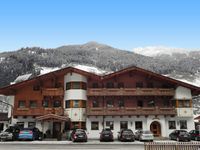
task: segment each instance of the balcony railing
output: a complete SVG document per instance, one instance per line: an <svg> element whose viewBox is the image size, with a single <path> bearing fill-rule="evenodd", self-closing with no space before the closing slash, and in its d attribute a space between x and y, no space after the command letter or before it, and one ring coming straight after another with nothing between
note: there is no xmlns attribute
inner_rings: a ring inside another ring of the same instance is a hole
<svg viewBox="0 0 200 150"><path fill-rule="evenodd" d="M169 89L153 88L88 88L87 95L90 96L173 96L174 94L174 89Z"/></svg>
<svg viewBox="0 0 200 150"><path fill-rule="evenodd" d="M45 96L60 96L64 95L64 92L62 88L46 88L42 89L42 95Z"/></svg>
<svg viewBox="0 0 200 150"><path fill-rule="evenodd" d="M87 108L87 115L90 116L114 116L131 115L176 115L176 109L174 108L166 108L150 107L134 107L118 108L120 107L108 108L99 107L97 108Z"/></svg>
<svg viewBox="0 0 200 150"><path fill-rule="evenodd" d="M63 115L64 113L64 109L60 107L56 108L18 108L14 109L13 115L16 116L40 116L48 114L50 114Z"/></svg>

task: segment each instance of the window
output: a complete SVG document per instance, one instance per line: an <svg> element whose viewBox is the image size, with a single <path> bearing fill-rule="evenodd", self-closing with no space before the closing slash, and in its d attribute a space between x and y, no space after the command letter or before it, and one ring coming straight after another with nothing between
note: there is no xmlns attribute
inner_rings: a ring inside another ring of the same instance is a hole
<svg viewBox="0 0 200 150"><path fill-rule="evenodd" d="M87 88L87 86L85 82L69 82L67 83L66 84L66 90L73 89L82 89L86 90Z"/></svg>
<svg viewBox="0 0 200 150"><path fill-rule="evenodd" d="M163 104L164 107L169 107L170 105L170 101L166 99L164 99Z"/></svg>
<svg viewBox="0 0 200 150"><path fill-rule="evenodd" d="M138 108L139 107L143 107L143 101L142 100L138 100L137 103Z"/></svg>
<svg viewBox="0 0 200 150"><path fill-rule="evenodd" d="M169 128L170 129L176 129L176 122L174 121L170 121L168 122Z"/></svg>
<svg viewBox="0 0 200 150"><path fill-rule="evenodd" d="M185 120L180 120L180 129L187 129L187 121Z"/></svg>
<svg viewBox="0 0 200 150"><path fill-rule="evenodd" d="M99 101L97 100L93 100L92 103L92 107L99 107Z"/></svg>
<svg viewBox="0 0 200 150"><path fill-rule="evenodd" d="M107 88L114 88L114 84L112 82L108 82L106 85Z"/></svg>
<svg viewBox="0 0 200 150"><path fill-rule="evenodd" d="M98 88L98 83L93 83L92 86L94 88Z"/></svg>
<svg viewBox="0 0 200 150"><path fill-rule="evenodd" d="M34 85L33 88L34 91L39 91L40 90L40 86L38 85Z"/></svg>
<svg viewBox="0 0 200 150"><path fill-rule="evenodd" d="M150 100L148 103L148 107L155 107L155 101L154 100Z"/></svg>
<svg viewBox="0 0 200 150"><path fill-rule="evenodd" d="M20 128L24 128L24 122L17 122L17 124Z"/></svg>
<svg viewBox="0 0 200 150"><path fill-rule="evenodd" d="M143 129L143 128L142 125L143 127L142 121L136 121L135 124L135 130Z"/></svg>
<svg viewBox="0 0 200 150"><path fill-rule="evenodd" d="M99 130L99 122L91 122L91 130Z"/></svg>
<svg viewBox="0 0 200 150"><path fill-rule="evenodd" d="M179 101L178 102L179 108L186 108L190 107L190 101L188 100L181 100Z"/></svg>
<svg viewBox="0 0 200 150"><path fill-rule="evenodd" d="M36 123L37 122L28 122L28 128L35 127Z"/></svg>
<svg viewBox="0 0 200 150"><path fill-rule="evenodd" d="M25 101L24 100L20 100L18 103L18 108L25 108Z"/></svg>
<svg viewBox="0 0 200 150"><path fill-rule="evenodd" d="M80 101L82 102L82 108L86 108L86 101L84 100Z"/></svg>
<svg viewBox="0 0 200 150"><path fill-rule="evenodd" d="M79 108L79 100L74 100L73 103L73 108Z"/></svg>
<svg viewBox="0 0 200 150"><path fill-rule="evenodd" d="M124 83L120 82L122 83L118 83L118 88L124 88Z"/></svg>
<svg viewBox="0 0 200 150"><path fill-rule="evenodd" d="M72 122L72 129L78 129L79 127L79 122Z"/></svg>
<svg viewBox="0 0 200 150"><path fill-rule="evenodd" d="M61 107L61 101L59 100L54 100L53 103L53 107Z"/></svg>
<svg viewBox="0 0 200 150"><path fill-rule="evenodd" d="M37 106L37 102L32 100L30 102L30 108L36 108Z"/></svg>
<svg viewBox="0 0 200 150"><path fill-rule="evenodd" d="M119 100L118 103L118 107L124 107L124 100Z"/></svg>
<svg viewBox="0 0 200 150"><path fill-rule="evenodd" d="M153 88L154 86L152 82L147 82L147 88Z"/></svg>
<svg viewBox="0 0 200 150"><path fill-rule="evenodd" d="M128 129L128 122L126 121L121 121L120 124L120 129Z"/></svg>
<svg viewBox="0 0 200 150"><path fill-rule="evenodd" d="M71 83L66 83L66 90L72 89L71 88Z"/></svg>
<svg viewBox="0 0 200 150"><path fill-rule="evenodd" d="M4 127L4 123L0 123L0 132L3 131Z"/></svg>
<svg viewBox="0 0 200 150"><path fill-rule="evenodd" d="M143 88L143 83L141 82L136 82L136 88Z"/></svg>
<svg viewBox="0 0 200 150"><path fill-rule="evenodd" d="M65 101L65 108L70 108L70 100L66 100L68 101Z"/></svg>
<svg viewBox="0 0 200 150"><path fill-rule="evenodd" d="M80 89L81 87L81 83L79 82L72 82L72 89Z"/></svg>
<svg viewBox="0 0 200 150"><path fill-rule="evenodd" d="M106 121L106 127L112 129L110 130L114 130L114 121Z"/></svg>
<svg viewBox="0 0 200 150"><path fill-rule="evenodd" d="M114 101L112 100L107 100L106 102L106 106L109 107L114 107Z"/></svg>
<svg viewBox="0 0 200 150"><path fill-rule="evenodd" d="M49 101L48 100L44 100L43 103L43 107L48 107L49 105Z"/></svg>

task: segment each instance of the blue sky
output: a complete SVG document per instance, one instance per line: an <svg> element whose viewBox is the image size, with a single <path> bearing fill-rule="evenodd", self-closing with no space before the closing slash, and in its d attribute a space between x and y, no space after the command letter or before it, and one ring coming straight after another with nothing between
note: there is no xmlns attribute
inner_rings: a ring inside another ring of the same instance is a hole
<svg viewBox="0 0 200 150"><path fill-rule="evenodd" d="M53 48L70 44L81 44L90 41L95 41L107 44L117 48L130 50L136 47L139 47L161 45L173 47L188 48L200 48L200 0L116 0L2 0L0 3L0 51L16 50L22 47L27 47L37 46L45 48Z"/></svg>

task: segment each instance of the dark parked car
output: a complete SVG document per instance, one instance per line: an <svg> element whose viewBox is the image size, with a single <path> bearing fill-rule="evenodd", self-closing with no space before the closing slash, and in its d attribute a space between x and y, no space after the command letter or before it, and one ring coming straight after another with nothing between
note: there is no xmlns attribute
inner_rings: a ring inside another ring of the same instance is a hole
<svg viewBox="0 0 200 150"><path fill-rule="evenodd" d="M101 143L103 141L114 141L114 139L112 131L109 129L103 129L101 133L100 134L100 139Z"/></svg>
<svg viewBox="0 0 200 150"><path fill-rule="evenodd" d="M18 139L21 140L42 140L43 139L43 135L38 128L34 127L35 128L26 128L22 129L19 133L19 135Z"/></svg>
<svg viewBox="0 0 200 150"><path fill-rule="evenodd" d="M171 140L182 141L191 141L191 137L189 133L187 131L183 130L175 130L171 133L170 133L169 137Z"/></svg>
<svg viewBox="0 0 200 150"><path fill-rule="evenodd" d="M74 142L87 142L87 138L88 140L87 135L85 131L86 130L80 129L74 129L71 133L70 139Z"/></svg>
<svg viewBox="0 0 200 150"><path fill-rule="evenodd" d="M118 140L121 141L134 141L135 139L133 131L130 129L123 129L119 132L118 133Z"/></svg>
<svg viewBox="0 0 200 150"><path fill-rule="evenodd" d="M198 130L192 130L188 133L190 134L191 140L199 141L200 139L200 131Z"/></svg>
<svg viewBox="0 0 200 150"><path fill-rule="evenodd" d="M2 141L11 140L15 141L13 140L18 140L18 136L20 131L20 128L17 126L9 126L6 130L0 133L0 140Z"/></svg>

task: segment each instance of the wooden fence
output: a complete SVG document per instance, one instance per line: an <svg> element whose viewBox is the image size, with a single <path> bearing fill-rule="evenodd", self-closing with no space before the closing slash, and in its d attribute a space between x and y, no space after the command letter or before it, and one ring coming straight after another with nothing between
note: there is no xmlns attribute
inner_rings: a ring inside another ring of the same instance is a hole
<svg viewBox="0 0 200 150"><path fill-rule="evenodd" d="M146 144L144 146L145 150L200 150L200 142L177 142L179 143L173 142L152 142L148 143L144 143Z"/></svg>

